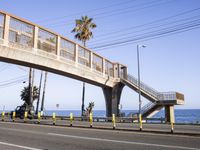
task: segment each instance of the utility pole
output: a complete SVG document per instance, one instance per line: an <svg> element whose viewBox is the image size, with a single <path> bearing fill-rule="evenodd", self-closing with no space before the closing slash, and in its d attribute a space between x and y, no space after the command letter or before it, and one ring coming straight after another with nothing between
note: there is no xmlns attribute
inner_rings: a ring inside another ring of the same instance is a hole
<svg viewBox="0 0 200 150"><path fill-rule="evenodd" d="M142 104L141 95L141 88L140 73L140 58L139 49L140 47L143 48L147 47L144 45L137 45L137 57L138 71L138 87L139 101L139 118L142 118L141 117L141 108ZM141 121L140 119L138 120Z"/></svg>
<svg viewBox="0 0 200 150"><path fill-rule="evenodd" d="M43 116L44 104L45 93L46 87L47 77L47 73L48 73L46 70L45 75L44 83L43 90L42 100L41 107L41 113Z"/></svg>
<svg viewBox="0 0 200 150"><path fill-rule="evenodd" d="M41 87L43 74L43 71L41 71L40 81L39 86L38 100L37 100L36 113L35 112L36 116L38 114L39 104L40 99Z"/></svg>

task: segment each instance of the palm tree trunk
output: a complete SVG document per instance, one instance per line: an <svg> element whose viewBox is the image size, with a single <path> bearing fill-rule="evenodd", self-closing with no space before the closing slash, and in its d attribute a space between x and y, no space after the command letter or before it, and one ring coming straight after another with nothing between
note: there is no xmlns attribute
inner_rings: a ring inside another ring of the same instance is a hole
<svg viewBox="0 0 200 150"><path fill-rule="evenodd" d="M84 109L85 111L84 107L85 95L85 82L83 82L83 86L82 97L82 106L81 111L82 109L81 114L81 116L84 116Z"/></svg>
<svg viewBox="0 0 200 150"><path fill-rule="evenodd" d="M41 107L41 114L43 114L44 106L44 102L45 94L46 90L45 92L46 88L47 76L47 74L48 72L46 70L45 75L44 83L43 90L42 100Z"/></svg>
<svg viewBox="0 0 200 150"><path fill-rule="evenodd" d="M36 113L35 112L36 116L38 114L39 104L40 99L41 87L43 74L43 71L41 71L40 81L39 86L38 100L37 100Z"/></svg>
<svg viewBox="0 0 200 150"><path fill-rule="evenodd" d="M84 115L84 111L85 111L84 107L85 97L85 82L83 82L83 86L82 95L82 101L81 114L82 118ZM85 48L86 44L86 41L85 40L83 42Z"/></svg>

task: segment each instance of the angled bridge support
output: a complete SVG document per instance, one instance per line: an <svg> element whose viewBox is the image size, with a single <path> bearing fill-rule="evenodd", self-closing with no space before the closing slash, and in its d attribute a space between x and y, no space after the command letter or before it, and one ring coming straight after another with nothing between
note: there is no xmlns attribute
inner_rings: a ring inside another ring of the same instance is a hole
<svg viewBox="0 0 200 150"><path fill-rule="evenodd" d="M120 102L121 95L124 85L125 84L123 84L119 82L120 83L118 83L113 87L104 87L102 88L103 90L104 95L106 103L106 115L107 117L111 117L113 113L114 114L116 114L114 115L119 116L119 111L118 106Z"/></svg>

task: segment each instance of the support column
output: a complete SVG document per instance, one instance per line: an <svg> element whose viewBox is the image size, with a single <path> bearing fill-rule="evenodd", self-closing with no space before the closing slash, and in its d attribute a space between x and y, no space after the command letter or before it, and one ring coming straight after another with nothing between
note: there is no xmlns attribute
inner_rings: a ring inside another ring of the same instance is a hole
<svg viewBox="0 0 200 150"><path fill-rule="evenodd" d="M175 117L174 110L174 106L172 105L168 105L166 106L165 107L165 122L168 123L175 123Z"/></svg>
<svg viewBox="0 0 200 150"><path fill-rule="evenodd" d="M112 114L116 114L114 115L119 116L119 111L118 106L120 102L120 99L123 87L124 87L124 84L121 83L117 83L113 88L109 87L106 87L102 88L103 90L104 95L106 103L106 116L108 117L112 117Z"/></svg>

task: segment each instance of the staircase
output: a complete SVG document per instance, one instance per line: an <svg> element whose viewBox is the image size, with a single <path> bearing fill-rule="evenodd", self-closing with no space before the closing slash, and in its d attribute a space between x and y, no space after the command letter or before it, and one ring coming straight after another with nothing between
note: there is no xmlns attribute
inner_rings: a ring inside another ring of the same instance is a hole
<svg viewBox="0 0 200 150"><path fill-rule="evenodd" d="M161 110L165 105L177 105L184 104L184 95L176 92L159 92L142 82L140 82L140 87L141 95L150 101L149 103L142 107L141 112L142 116L146 118L150 118L151 117ZM137 79L131 75L128 74L126 78L125 78L121 76L120 79L122 83L126 85L130 88L137 92L139 92L139 83Z"/></svg>

